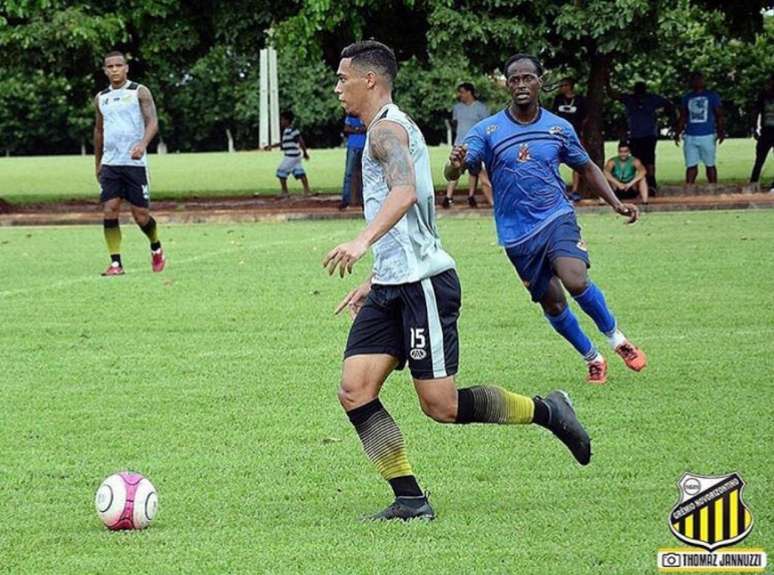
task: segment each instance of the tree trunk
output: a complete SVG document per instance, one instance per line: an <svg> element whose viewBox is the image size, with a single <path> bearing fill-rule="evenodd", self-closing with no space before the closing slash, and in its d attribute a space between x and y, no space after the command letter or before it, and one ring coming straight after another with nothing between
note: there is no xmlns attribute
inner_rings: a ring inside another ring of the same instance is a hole
<svg viewBox="0 0 774 575"><path fill-rule="evenodd" d="M583 131L584 145L593 162L602 168L605 160L604 155L603 116L606 95L605 88L610 69L611 59L609 54L603 54L593 49L591 53L591 65L588 83L587 96L587 116L585 126ZM582 187L584 196L588 196L585 183Z"/></svg>

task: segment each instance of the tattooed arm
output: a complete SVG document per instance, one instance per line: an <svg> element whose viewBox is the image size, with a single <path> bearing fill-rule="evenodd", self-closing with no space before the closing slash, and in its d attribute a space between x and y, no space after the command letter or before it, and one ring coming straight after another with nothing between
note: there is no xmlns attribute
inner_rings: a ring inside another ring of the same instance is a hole
<svg viewBox="0 0 774 575"><path fill-rule="evenodd" d="M131 151L131 157L136 160L141 158L145 152L147 147L158 132L158 119L155 104L150 90L144 86L140 86L138 90L138 97L141 110L145 125L144 135L142 140L134 145Z"/></svg>
<svg viewBox="0 0 774 575"><path fill-rule="evenodd" d="M388 187L390 191L380 211L371 223L359 236L370 246L391 229L417 201L415 172L409 149L408 134L402 126L390 121L382 121L373 128L369 139L371 156L382 165Z"/></svg>
<svg viewBox="0 0 774 575"><path fill-rule="evenodd" d="M329 273L333 275L338 265L341 277L347 272L351 273L354 263L362 257L369 247L389 231L407 212L417 202L415 172L409 149L408 135L405 129L398 124L384 119L372 129L369 136L369 150L372 157L382 165L389 193L379 212L367 227L352 241L338 246L329 252L323 262L323 266L328 268Z"/></svg>

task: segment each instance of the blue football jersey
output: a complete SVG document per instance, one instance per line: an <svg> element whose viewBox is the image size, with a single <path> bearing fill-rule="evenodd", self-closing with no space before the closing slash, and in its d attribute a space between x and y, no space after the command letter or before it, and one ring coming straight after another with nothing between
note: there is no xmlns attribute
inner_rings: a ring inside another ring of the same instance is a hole
<svg viewBox="0 0 774 575"><path fill-rule="evenodd" d="M466 164L471 173L477 173L482 162L486 167L493 187L494 212L499 244L512 247L528 239L557 217L573 211L573 206L566 197L565 184L560 175L559 166L562 162L573 168L578 168L591 161L580 143L577 134L570 123L545 109L540 108L538 116L531 124L519 124L506 109L481 121L472 128L463 142L468 146Z"/></svg>

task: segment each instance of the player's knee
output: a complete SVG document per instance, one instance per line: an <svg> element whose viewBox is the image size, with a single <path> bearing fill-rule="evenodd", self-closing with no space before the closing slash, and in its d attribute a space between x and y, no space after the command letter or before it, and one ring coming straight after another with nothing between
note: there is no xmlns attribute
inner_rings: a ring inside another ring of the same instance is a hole
<svg viewBox="0 0 774 575"><path fill-rule="evenodd" d="M577 271L573 270L565 274L562 279L562 282L565 288L569 292L574 296L580 295L582 293L588 288L588 280L585 271Z"/></svg>
<svg viewBox="0 0 774 575"><path fill-rule="evenodd" d="M457 411L457 405L452 402L436 399L428 400L424 399L420 399L421 410L429 417L435 421L441 423L452 423L456 421Z"/></svg>
<svg viewBox="0 0 774 575"><path fill-rule="evenodd" d="M360 385L355 382L343 379L337 393L338 399L345 411L349 411L374 399L368 392L368 386Z"/></svg>
<svg viewBox="0 0 774 575"><path fill-rule="evenodd" d="M548 302L542 302L542 306L545 313L550 316L554 317L560 315L564 310L566 306L566 303L562 301L550 301Z"/></svg>
<svg viewBox="0 0 774 575"><path fill-rule="evenodd" d="M143 226L147 224L150 218L149 212L145 211L140 211L136 210L132 212L135 221L139 226Z"/></svg>

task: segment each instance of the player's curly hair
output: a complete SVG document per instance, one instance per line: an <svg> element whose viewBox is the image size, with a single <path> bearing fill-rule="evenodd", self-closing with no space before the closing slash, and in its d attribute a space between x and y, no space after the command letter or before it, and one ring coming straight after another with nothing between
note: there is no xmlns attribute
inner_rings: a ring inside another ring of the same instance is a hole
<svg viewBox="0 0 774 575"><path fill-rule="evenodd" d="M397 74L397 61L393 50L386 45L375 40L366 40L353 43L345 47L341 53L341 58L351 58L352 64L361 68L366 67L371 67L388 79L391 85Z"/></svg>
<svg viewBox="0 0 774 575"><path fill-rule="evenodd" d="M540 90L543 92L552 92L556 90L561 80L550 83L545 80L544 75L546 72L542 64L538 58L533 55L522 53L517 53L510 57L506 62L504 68L504 72L507 77L507 69L515 62L521 60L529 60L534 65L536 72L542 83Z"/></svg>
<svg viewBox="0 0 774 575"><path fill-rule="evenodd" d="M507 75L508 68L515 62L521 60L528 60L532 62L536 70L538 77L540 77L543 75L544 71L543 67L541 63L535 56L523 53L517 53L509 58L506 62L504 68L504 73Z"/></svg>

